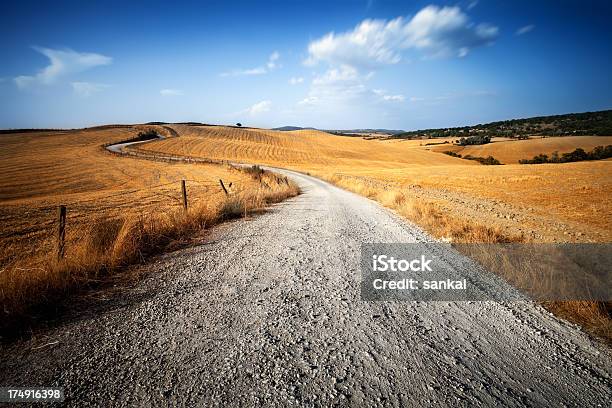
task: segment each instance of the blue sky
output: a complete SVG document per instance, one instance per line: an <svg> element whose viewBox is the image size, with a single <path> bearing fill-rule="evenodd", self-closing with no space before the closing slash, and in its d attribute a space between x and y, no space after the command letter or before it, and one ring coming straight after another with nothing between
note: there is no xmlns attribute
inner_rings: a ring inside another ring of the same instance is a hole
<svg viewBox="0 0 612 408"><path fill-rule="evenodd" d="M0 66L0 91L4 105L0 111L0 128L33 127L78 127L109 123L131 123L151 121L198 121L210 123L236 123L267 127L291 125L325 128L377 128L410 129L467 125L511 118L612 108L612 27L612 7L608 1L381 1L284 1L166 2L3 2L0 6L0 33L3 62Z"/></svg>

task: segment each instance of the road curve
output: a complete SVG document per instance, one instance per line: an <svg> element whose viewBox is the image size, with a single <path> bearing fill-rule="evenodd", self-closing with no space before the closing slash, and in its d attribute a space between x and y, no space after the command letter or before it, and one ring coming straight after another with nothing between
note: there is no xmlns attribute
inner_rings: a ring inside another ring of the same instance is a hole
<svg viewBox="0 0 612 408"><path fill-rule="evenodd" d="M371 201L308 176L286 171L302 188L303 194L272 207L270 211L248 220L240 220L214 228L207 243L161 256L145 268L149 273L134 287L100 301L95 310L77 315L40 337L5 347L0 354L0 386L64 386L69 406L252 406L257 405L354 406L504 405L509 406L606 406L612 398L611 379L612 356L609 350L588 338L575 327L557 319L531 302L367 302L360 300L358 272L361 242L432 242L425 233Z"/></svg>
<svg viewBox="0 0 612 408"><path fill-rule="evenodd" d="M157 134L157 137L152 139L138 140L129 142L117 143L109 145L105 147L108 151L118 154L126 154L123 149L127 147L145 143L149 143L153 141L162 140L166 138L163 135Z"/></svg>

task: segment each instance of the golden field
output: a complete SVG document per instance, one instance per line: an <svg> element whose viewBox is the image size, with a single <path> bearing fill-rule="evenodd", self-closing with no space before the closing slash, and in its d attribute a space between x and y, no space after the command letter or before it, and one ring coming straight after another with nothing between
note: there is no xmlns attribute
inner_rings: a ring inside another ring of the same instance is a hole
<svg viewBox="0 0 612 408"><path fill-rule="evenodd" d="M417 140L365 140L361 138L336 136L314 130L304 130L284 132L259 129L244 129L219 126L190 126L172 125L181 136L141 146L143 150L201 157L264 164L294 169L336 181L345 179L344 185L359 183L367 185L372 189L399 189L409 197L432 203L448 217L475 224L498 227L509 236L523 235L526 239L543 242L573 241L578 242L610 242L612 235L609 224L612 207L609 198L612 191L611 161L603 161L537 165L525 165L483 166L476 162L455 158L433 151L448 149L448 145L424 146L429 141ZM530 149L522 149L530 157L541 152L541 148L551 148L560 152L609 143L612 137L566 137L517 141L497 142L484 147L525 145L534 144ZM495 158L505 150L501 148L495 152Z"/></svg>
<svg viewBox="0 0 612 408"><path fill-rule="evenodd" d="M28 314L29 308L61 299L66 293L94 283L118 268L137 262L171 244L185 240L202 229L230 217L239 216L298 193L296 185L269 173L252 172L219 164L168 163L114 155L101 146L134 138L144 127L138 126L96 128L76 131L19 133L0 135L0 276L0 303L4 312L0 324L1 328ZM62 260L57 261L57 209L60 204L67 206L66 255ZM185 212L182 206L180 181L186 179L189 210ZM223 180L230 191L229 197L221 189L219 179ZM164 128L157 128L158 133L166 133Z"/></svg>
<svg viewBox="0 0 612 408"><path fill-rule="evenodd" d="M166 211L181 207L181 179L187 179L189 200L194 204L202 200L219 201L224 197L218 179L245 188L253 183L248 175L217 165L204 165L172 164L119 157L106 152L101 146L106 143L118 142L135 137L139 128L126 128L61 132L10 134L0 136L0 220L2 224L2 243L5 247L10 244L28 250L41 249L38 242L52 234L56 221L56 207L61 204L67 205L68 214L68 233L76 233L93 218L116 218L124 215L152 211Z"/></svg>
<svg viewBox="0 0 612 408"><path fill-rule="evenodd" d="M579 147L588 152L597 146L612 145L612 136L567 136L565 137L556 137L534 138L527 140L523 140L496 138L490 144L482 145L464 146L450 145L440 145L432 146L431 150L437 152L452 151L463 156L468 155L479 157L493 156L504 164L516 164L522 159L530 159L539 154L545 154L550 157L552 153L556 151L560 154L570 152Z"/></svg>

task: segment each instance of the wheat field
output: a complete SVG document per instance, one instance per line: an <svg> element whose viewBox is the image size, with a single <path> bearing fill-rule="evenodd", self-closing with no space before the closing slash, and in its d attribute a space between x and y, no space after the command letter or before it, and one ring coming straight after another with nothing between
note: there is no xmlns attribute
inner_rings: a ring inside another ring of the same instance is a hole
<svg viewBox="0 0 612 408"><path fill-rule="evenodd" d="M581 148L586 151L590 151L597 146L601 146L612 145L612 136L568 136L564 137L557 137L535 138L527 140L505 139L501 138L493 139L492 143L484 145L458 146L456 145L438 145L431 147L431 150L437 152L452 151L463 156L468 155L479 157L493 156L504 164L516 164L522 159L530 159L539 154L545 154L549 156L556 151L560 154L570 152L577 148Z"/></svg>
<svg viewBox="0 0 612 408"><path fill-rule="evenodd" d="M2 225L0 243L4 257L23 256L33 252L51 251L47 244L53 244L51 237L55 227L57 206L61 204L68 206L67 233L71 237L94 219L108 219L157 211L168 211L181 207L181 180L186 179L189 199L192 204L202 201L217 202L224 198L218 180L222 179L236 188L249 188L255 184L249 176L222 166L210 164L174 164L120 157L110 154L102 148L103 144L122 141L135 137L140 127L123 127L61 132L42 132L0 135L0 221Z"/></svg>
<svg viewBox="0 0 612 408"><path fill-rule="evenodd" d="M379 188L395 188L405 190L408 195L430 201L448 216L473 223L497 226L508 231L509 235L525 234L529 239L542 242L579 241L609 242L612 237L609 224L612 207L609 200L612 190L611 161L567 163L563 164L484 166L475 162L452 157L435 151L448 149L449 144L427 146L427 140L366 140L362 138L337 136L314 130L281 131L213 126L172 126L181 136L141 146L143 150L270 165L295 169L328 179L337 178L364 181ZM498 141L479 148L500 149L493 151L496 157L507 150L504 146L525 146L518 155L535 155L545 148L563 151L609 143L612 137L565 137L516 141Z"/></svg>

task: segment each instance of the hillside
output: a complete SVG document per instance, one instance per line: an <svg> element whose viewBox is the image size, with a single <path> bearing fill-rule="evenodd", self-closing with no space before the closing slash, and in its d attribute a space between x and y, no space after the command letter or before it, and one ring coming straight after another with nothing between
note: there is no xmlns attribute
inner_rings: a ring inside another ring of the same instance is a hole
<svg viewBox="0 0 612 408"><path fill-rule="evenodd" d="M29 251L49 251L53 244L50 240L54 231L56 206L60 204L67 205L69 222L68 239L74 239L95 220L103 218L108 221L130 215L159 211L169 212L180 207L180 181L186 178L190 199L194 204L204 199L210 202L222 200L223 194L217 183L220 178L241 186L252 184L250 177L218 165L206 165L172 164L143 160L127 159L113 155L102 148L102 144L119 142L136 137L142 126L126 126L122 127L100 127L82 130L51 132L44 131L7 134L0 137L0 221L2 228L0 239L0 266L12 252L11 248L18 248L22 256ZM155 127L161 134L166 129Z"/></svg>
<svg viewBox="0 0 612 408"><path fill-rule="evenodd" d="M607 136L612 135L612 109L603 111L566 114L562 115L546 116L507 120L469 126L448 128L427 129L405 132L393 136L401 139L421 138L460 137L472 134L484 134L492 136L499 136L514 137L540 135L552 136L583 135L594 135Z"/></svg>
<svg viewBox="0 0 612 408"><path fill-rule="evenodd" d="M177 138L171 138L143 146L143 149L175 154L251 163L271 164L281 167L302 167L306 166L310 169L328 169L332 166L338 171L348 170L354 167L355 161L359 162L361 168L384 169L391 169L417 165L422 166L440 166L466 163L462 160L420 149L418 143L399 141L369 141L359 137L351 138L339 137L317 130L278 131L262 129L239 128L219 126L195 126L171 125L181 136Z"/></svg>
<svg viewBox="0 0 612 408"><path fill-rule="evenodd" d="M607 218L600 215L610 213L609 195L612 191L611 161L602 161L533 166L514 164L502 166L483 166L475 162L452 157L435 151L422 140L369 140L359 137L340 137L316 130L281 131L222 127L171 125L181 136L144 145L142 149L149 151L240 162L264 164L303 171L326 179L345 180L347 184L363 183L363 194L374 197L377 190L400 189L412 198L431 203L448 219L498 227L510 234L524 234L538 241L592 240L606 243L611 237ZM590 139L589 138L555 138L508 142L529 146L520 155L546 148L541 144ZM451 143L434 148L448 149ZM559 145L547 147L563 150Z"/></svg>
<svg viewBox="0 0 612 408"><path fill-rule="evenodd" d="M526 140L520 140L504 138L504 139L499 138L493 139L492 143L481 145L474 145L462 146L447 144L433 146L430 150L438 152L451 151L462 155L463 156L469 155L479 157L493 156L503 164L516 164L522 159L529 159L540 154L545 154L549 156L555 151L560 154L570 152L579 147L586 151L590 151L597 146L604 146L612 144L612 136L569 136L565 137L557 137L537 138Z"/></svg>
<svg viewBox="0 0 612 408"><path fill-rule="evenodd" d="M326 129L321 131L329 133L340 135L366 135L370 134L387 135L394 135L404 133L404 130L378 129L371 129L366 129ZM307 130L320 130L312 127L285 126L284 126L282 127L277 127L270 130L284 131Z"/></svg>

